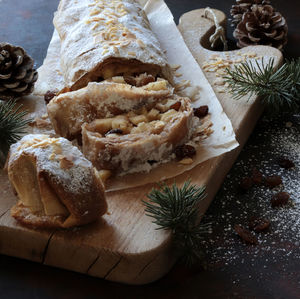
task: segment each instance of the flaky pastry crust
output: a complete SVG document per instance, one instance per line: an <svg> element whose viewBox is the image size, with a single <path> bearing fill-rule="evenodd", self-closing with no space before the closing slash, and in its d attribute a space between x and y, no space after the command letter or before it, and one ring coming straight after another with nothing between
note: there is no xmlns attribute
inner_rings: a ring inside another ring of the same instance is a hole
<svg viewBox="0 0 300 299"><path fill-rule="evenodd" d="M54 18L54 25L60 37L61 43L61 62L62 72L64 76L66 87L76 90L85 86L92 81L99 81L119 75L136 74L146 72L155 76L159 75L171 80L171 69L168 64L166 57L161 48L159 41L151 29L149 22L145 13L137 0L82 0L78 1L70 0L61 0L57 11Z"/></svg>
<svg viewBox="0 0 300 299"><path fill-rule="evenodd" d="M22 140L11 146L7 167L9 180L16 191L20 201L11 209L11 215L23 224L35 227L44 228L66 228L86 224L96 220L97 218L105 213L107 209L103 184L97 172L89 161L83 157L82 153L67 140L63 138L51 138L46 135L37 135L31 134L22 138Z"/></svg>

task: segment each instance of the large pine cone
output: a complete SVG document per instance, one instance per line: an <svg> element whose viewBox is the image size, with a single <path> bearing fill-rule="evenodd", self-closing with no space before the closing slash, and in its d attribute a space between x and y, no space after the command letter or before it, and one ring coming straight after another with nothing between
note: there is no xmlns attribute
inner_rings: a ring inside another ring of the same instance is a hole
<svg viewBox="0 0 300 299"><path fill-rule="evenodd" d="M0 100L7 100L19 97L30 94L33 91L34 85L38 77L37 71L33 68L34 62L32 58L28 56L23 48L14 46L7 43L0 43Z"/></svg>
<svg viewBox="0 0 300 299"><path fill-rule="evenodd" d="M237 46L241 48L246 46L253 45L265 45L272 46L281 50L287 42L287 35L288 29L287 24L285 19L279 12L275 11L271 5L252 5L251 12L247 12L243 14L242 20L234 31L233 35L237 40Z"/></svg>
<svg viewBox="0 0 300 299"><path fill-rule="evenodd" d="M236 4L231 7L230 13L232 17L231 21L231 25L234 27L236 27L238 23L242 20L242 17L245 12L247 12L251 11L251 6L255 4L260 5L265 5L270 4L270 0L236 0Z"/></svg>

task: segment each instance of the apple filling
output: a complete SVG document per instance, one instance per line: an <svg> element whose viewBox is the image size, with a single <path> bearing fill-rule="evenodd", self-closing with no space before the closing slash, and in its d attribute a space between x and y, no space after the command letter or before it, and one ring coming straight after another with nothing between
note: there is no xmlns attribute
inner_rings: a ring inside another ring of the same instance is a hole
<svg viewBox="0 0 300 299"><path fill-rule="evenodd" d="M90 131L98 133L102 136L109 138L113 137L117 137L121 135L145 133L150 134L160 134L168 122L180 115L181 102L176 99L166 99L161 102L156 104L153 108L149 109L143 107L137 110L131 111L125 114L119 115L112 118L97 119L90 123L86 125L86 129Z"/></svg>
<svg viewBox="0 0 300 299"><path fill-rule="evenodd" d="M193 112L189 99L173 95L172 97L166 98L149 108L143 107L114 117L97 119L82 126L82 138L83 142L82 149L84 154L93 164L99 170L109 170L115 173L124 174L130 172L149 171L153 164L159 165L163 160L170 159L175 147L186 142L190 135L192 122Z"/></svg>
<svg viewBox="0 0 300 299"><path fill-rule="evenodd" d="M106 119L115 117L117 115L125 114L130 111L137 110L143 107L150 110L159 102L172 95L172 89L167 81L159 78L155 80L153 76L144 74L137 77L124 77L118 76L99 83L94 82L82 89L61 94L53 98L47 106L48 114L56 133L71 140L79 137L81 133L81 126L85 123L90 123L96 119ZM125 81L132 82L129 84Z"/></svg>

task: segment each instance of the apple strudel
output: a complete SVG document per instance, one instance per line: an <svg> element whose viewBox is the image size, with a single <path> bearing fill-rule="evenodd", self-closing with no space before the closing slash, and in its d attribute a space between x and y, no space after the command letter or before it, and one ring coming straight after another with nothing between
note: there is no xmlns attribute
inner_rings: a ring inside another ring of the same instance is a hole
<svg viewBox="0 0 300 299"><path fill-rule="evenodd" d="M61 41L61 62L62 72L64 76L66 87L76 90L85 86L90 82L96 82L116 76L121 75L132 75L147 72L155 77L159 75L171 81L171 70L157 38L151 30L149 22L146 15L138 1L134 0L83 0L79 1L69 0L61 0L57 11L54 17L54 24Z"/></svg>
<svg viewBox="0 0 300 299"><path fill-rule="evenodd" d="M20 201L11 209L11 215L21 223L30 226L44 228L66 228L86 224L96 220L97 218L105 213L107 209L103 184L101 178L89 160L85 159L81 152L67 140L63 138L51 138L47 135L39 135L31 134L24 137L18 142L11 146L7 166L9 180L16 191Z"/></svg>
<svg viewBox="0 0 300 299"><path fill-rule="evenodd" d="M134 109L137 109L143 106L148 107L152 107L159 101L171 95L172 89L166 80L151 82L145 81L134 86L129 84L124 81L124 77L119 76L99 83L95 82L90 82L87 87L74 91L61 94L53 98L47 106L48 114L56 133L63 137L70 139L77 138L81 132L81 127L84 123L92 121L97 118L111 117L115 115L127 112ZM132 84L138 79L129 77L125 79ZM145 83L147 84L140 87L140 84ZM145 78L149 78L149 76L144 75Z"/></svg>
<svg viewBox="0 0 300 299"><path fill-rule="evenodd" d="M154 163L160 164L162 161L170 159L176 147L188 141L191 136L191 130L193 114L189 99L173 95L173 96L157 103L153 108L147 108L145 107L109 118L96 119L90 123L85 123L82 127L82 149L84 154L93 164L98 169L110 170L115 173L120 174L137 172L142 171L149 171Z"/></svg>

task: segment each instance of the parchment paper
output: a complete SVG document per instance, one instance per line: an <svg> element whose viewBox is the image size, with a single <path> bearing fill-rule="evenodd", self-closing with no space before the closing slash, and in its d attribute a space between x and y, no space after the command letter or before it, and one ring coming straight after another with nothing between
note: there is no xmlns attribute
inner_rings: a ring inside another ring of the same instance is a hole
<svg viewBox="0 0 300 299"><path fill-rule="evenodd" d="M153 31L157 36L161 44L167 55L169 64L174 65L181 65L178 72L182 74L179 81L189 80L192 86L185 91L188 95L199 87L199 92L193 105L196 107L203 105L208 105L211 118L213 133L203 141L197 150L197 154L192 164L188 165L183 165L175 161L163 164L153 169L149 173L141 174L133 174L116 177L108 181L106 187L107 191L119 190L159 181L176 176L211 158L221 155L232 150L238 146L232 126L230 121L223 110L213 90L198 64L185 44L183 39L174 22L173 16L163 0L148 0L144 8L148 17ZM59 57L60 47L55 30L48 49L47 56L43 64L39 69L39 80L36 85L35 94L39 95L43 94L48 90L59 89L63 88L63 78L60 72ZM139 1L144 2L144 0Z"/></svg>

